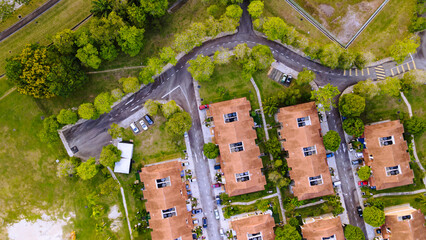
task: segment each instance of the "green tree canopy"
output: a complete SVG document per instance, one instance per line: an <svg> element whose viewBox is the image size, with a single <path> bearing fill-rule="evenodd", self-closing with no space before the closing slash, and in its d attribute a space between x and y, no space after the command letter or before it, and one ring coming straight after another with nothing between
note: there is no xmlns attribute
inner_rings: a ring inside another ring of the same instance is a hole
<svg viewBox="0 0 426 240"><path fill-rule="evenodd" d="M226 48L222 48L218 50L217 50L214 55L213 59L215 64L228 64L230 62L231 52Z"/></svg>
<svg viewBox="0 0 426 240"><path fill-rule="evenodd" d="M130 26L125 26L121 28L120 29L118 33L119 34L117 40L119 46L121 47L122 51L132 57L136 56L140 51L142 49L143 43L143 39L144 29L139 29L134 26L128 27Z"/></svg>
<svg viewBox="0 0 426 240"><path fill-rule="evenodd" d="M144 12L156 18L163 16L166 12L168 5L168 0L140 0L140 5Z"/></svg>
<svg viewBox="0 0 426 240"><path fill-rule="evenodd" d="M313 71L306 69L308 68L304 68L302 69L304 70L299 73L297 78L295 82L299 85L303 85L308 84L316 78L315 73Z"/></svg>
<svg viewBox="0 0 426 240"><path fill-rule="evenodd" d="M259 18L262 14L263 12L264 6L263 2L259 0L255 0L250 3L248 7L248 11L252 18L254 19Z"/></svg>
<svg viewBox="0 0 426 240"><path fill-rule="evenodd" d="M380 82L379 81L380 93L388 96L398 97L400 95L401 85L400 79L396 77L387 77L386 79Z"/></svg>
<svg viewBox="0 0 426 240"><path fill-rule="evenodd" d="M354 62L355 66L359 69L361 69L365 68L365 66L373 62L375 58L374 54L373 54L370 52L360 52L356 53L355 61Z"/></svg>
<svg viewBox="0 0 426 240"><path fill-rule="evenodd" d="M153 75L155 75L160 74L162 70L164 65L161 59L156 57L152 57L148 59L147 68L148 68L152 71Z"/></svg>
<svg viewBox="0 0 426 240"><path fill-rule="evenodd" d="M201 54L199 55L198 55L196 59L188 61L190 65L188 68L188 70L196 81L205 82L209 81L214 71L214 65L212 61L209 56L205 56Z"/></svg>
<svg viewBox="0 0 426 240"><path fill-rule="evenodd" d="M104 44L106 45L102 45L100 48L99 56L103 59L107 61L111 61L117 58L118 54L118 52L116 46L112 44Z"/></svg>
<svg viewBox="0 0 426 240"><path fill-rule="evenodd" d="M252 59L255 61L257 70L263 70L269 67L274 60L272 53L269 47L265 45L257 45L252 48L251 55Z"/></svg>
<svg viewBox="0 0 426 240"><path fill-rule="evenodd" d="M340 92L337 87L334 86L329 83L328 84L323 87L322 87L317 90L311 92L312 96L310 97L315 100L318 105L318 110L321 111L330 111L332 106L336 107L335 103L333 99L336 95L340 94Z"/></svg>
<svg viewBox="0 0 426 240"><path fill-rule="evenodd" d="M412 36L406 37L405 39L401 40L397 40L390 48L390 53L391 55L398 64L401 64L410 53L415 53L417 48L420 46L420 37L414 35Z"/></svg>
<svg viewBox="0 0 426 240"><path fill-rule="evenodd" d="M281 147L281 143L280 142L276 137L272 137L267 141L265 143L265 147L267 152L274 156L274 158L278 158L282 151Z"/></svg>
<svg viewBox="0 0 426 240"><path fill-rule="evenodd" d="M90 67L94 69L98 69L102 61L99 56L99 53L96 47L89 43L83 47L78 49L77 52L76 56L85 66Z"/></svg>
<svg viewBox="0 0 426 240"><path fill-rule="evenodd" d="M247 45L246 43L240 43L242 44L238 44L234 49L234 55L237 60L241 63L243 63L251 54L251 50Z"/></svg>
<svg viewBox="0 0 426 240"><path fill-rule="evenodd" d="M423 119L417 116L412 116L410 119L405 121L404 124L406 130L410 133L414 135L419 136L426 130L426 121Z"/></svg>
<svg viewBox="0 0 426 240"><path fill-rule="evenodd" d="M60 127L60 125L57 121L56 116L52 115L47 118L46 117L43 121L43 126L41 130L39 131L38 135L41 141L45 143L50 143L59 140L59 136L57 131Z"/></svg>
<svg viewBox="0 0 426 240"><path fill-rule="evenodd" d="M92 6L90 11L94 16L99 17L107 17L108 15L112 10L113 9L112 2L111 0L93 0L92 2Z"/></svg>
<svg viewBox="0 0 426 240"><path fill-rule="evenodd" d="M149 115L154 116L158 114L159 113L161 104L156 101L154 101L150 99L149 99L145 102L144 106L146 109Z"/></svg>
<svg viewBox="0 0 426 240"><path fill-rule="evenodd" d="M161 106L161 110L164 116L164 117L169 118L171 117L176 113L181 111L181 109L176 103L174 100L171 100L166 103L162 105Z"/></svg>
<svg viewBox="0 0 426 240"><path fill-rule="evenodd" d="M98 116L97 115L96 109L92 103L84 103L80 105L78 109L78 114L81 118L86 119L94 119Z"/></svg>
<svg viewBox="0 0 426 240"><path fill-rule="evenodd" d="M291 180L288 178L283 177L283 175L276 170L269 172L268 177L269 181L273 182L276 186L280 188L284 188L286 187L290 184Z"/></svg>
<svg viewBox="0 0 426 240"><path fill-rule="evenodd" d="M60 53L64 55L73 54L75 51L75 45L74 41L76 40L75 32L69 29L64 29L56 34L53 38L53 44L59 52Z"/></svg>
<svg viewBox="0 0 426 240"><path fill-rule="evenodd" d="M110 135L113 139L118 138L120 138L124 136L124 128L120 127L117 123L112 123L109 129L108 130L108 134L110 134Z"/></svg>
<svg viewBox="0 0 426 240"><path fill-rule="evenodd" d="M347 224L344 228L344 235L346 239L347 240L365 240L365 237L363 231L358 227L351 225Z"/></svg>
<svg viewBox="0 0 426 240"><path fill-rule="evenodd" d="M362 181L365 181L369 179L371 174L371 170L369 166L362 166L357 172L357 173L359 177Z"/></svg>
<svg viewBox="0 0 426 240"><path fill-rule="evenodd" d="M67 125L68 124L73 124L77 122L78 118L77 113L76 113L70 109L62 109L57 116L57 120L59 123Z"/></svg>
<svg viewBox="0 0 426 240"><path fill-rule="evenodd" d="M271 40L282 40L287 33L288 31L288 27L287 25L281 18L277 17L267 17L265 21L262 26L264 34Z"/></svg>
<svg viewBox="0 0 426 240"><path fill-rule="evenodd" d="M99 163L106 167L114 167L115 163L116 162L120 161L122 152L115 146L111 144L106 146L105 145L102 149L102 153L101 151L99 162L101 162Z"/></svg>
<svg viewBox="0 0 426 240"><path fill-rule="evenodd" d="M96 165L96 160L93 156L86 161L87 162L83 162L77 167L76 172L77 170L77 175L81 177L81 179L86 180L88 180L92 178L98 173L98 169Z"/></svg>
<svg viewBox="0 0 426 240"><path fill-rule="evenodd" d="M287 224L282 227L278 227L275 232L276 238L275 236L275 240L301 240L302 238L300 234L295 227L292 226L288 224Z"/></svg>
<svg viewBox="0 0 426 240"><path fill-rule="evenodd" d="M201 45L202 41L206 36L207 32L206 26L202 23L193 23L186 31L175 35L175 39L173 44L174 48L177 52L183 52L187 53L195 47Z"/></svg>
<svg viewBox="0 0 426 240"><path fill-rule="evenodd" d="M203 151L205 156L210 159L214 159L219 156L219 147L216 145L212 143L205 143L203 147Z"/></svg>
<svg viewBox="0 0 426 240"><path fill-rule="evenodd" d="M276 97L270 97L265 99L264 98L263 104L262 102L263 106L264 113L270 116L274 114L275 114L278 109L278 101Z"/></svg>
<svg viewBox="0 0 426 240"><path fill-rule="evenodd" d="M180 112L173 114L170 119L166 122L166 130L176 136L181 136L191 128L192 124L192 120L190 114L186 112Z"/></svg>
<svg viewBox="0 0 426 240"><path fill-rule="evenodd" d="M330 130L323 136L323 142L326 149L334 152L338 150L340 145L341 141L340 135L336 131Z"/></svg>
<svg viewBox="0 0 426 240"><path fill-rule="evenodd" d="M136 4L133 3L126 6L127 13L130 23L138 28L143 28L146 20L146 15L144 11L141 7L136 5Z"/></svg>
<svg viewBox="0 0 426 240"><path fill-rule="evenodd" d="M114 100L118 100L122 98L123 94L123 92L120 88L116 88L112 90L111 91L111 95Z"/></svg>
<svg viewBox="0 0 426 240"><path fill-rule="evenodd" d="M94 101L94 105L98 113L101 114L110 112L112 110L111 107L114 101L114 100L109 92L104 92L102 93L101 93L96 97Z"/></svg>
<svg viewBox="0 0 426 240"><path fill-rule="evenodd" d="M213 17L217 19L220 17L220 9L217 4L213 4L211 5L207 8L207 10L208 14Z"/></svg>
<svg viewBox="0 0 426 240"><path fill-rule="evenodd" d="M165 47L160 50L160 58L163 62L164 63L169 63L173 65L176 65L177 61L176 56L176 52L170 47Z"/></svg>
<svg viewBox="0 0 426 240"><path fill-rule="evenodd" d="M380 89L377 84L373 83L374 82L370 79L366 79L368 80L358 82L355 86L354 84L354 90L353 88L354 93L365 98L370 99L379 94L380 90Z"/></svg>
<svg viewBox="0 0 426 240"><path fill-rule="evenodd" d="M322 64L333 69L335 69L338 65L339 67L339 60L341 53L342 55L342 50L337 44L331 43L326 45L325 45L322 51L320 52L319 57L320 60Z"/></svg>
<svg viewBox="0 0 426 240"><path fill-rule="evenodd" d="M235 4L227 6L225 14L227 17L238 20L241 18L243 11L239 5L236 5Z"/></svg>
<svg viewBox="0 0 426 240"><path fill-rule="evenodd" d="M107 17L95 18L91 19L89 25L89 29L90 37L98 45L110 45L115 43L118 33L121 28L125 26L123 19L113 11ZM86 43L82 45L88 45ZM90 38L89 40L90 43Z"/></svg>
<svg viewBox="0 0 426 240"><path fill-rule="evenodd" d="M350 135L355 137L359 137L363 134L364 130L364 124L362 120L360 118L356 117L351 117L349 118L344 120L342 125L345 132Z"/></svg>
<svg viewBox="0 0 426 240"><path fill-rule="evenodd" d="M339 57L339 67L343 69L350 69L354 65L357 55L351 51L349 50L344 50Z"/></svg>
<svg viewBox="0 0 426 240"><path fill-rule="evenodd" d="M135 77L130 77L126 78L121 78L119 81L120 84L121 82L123 89L123 91L126 93L130 93L138 91L140 89L140 85L138 79Z"/></svg>
<svg viewBox="0 0 426 240"><path fill-rule="evenodd" d="M57 176L60 177L68 177L74 175L76 172L76 167L75 162L69 159L67 159L62 161L58 164L57 171Z"/></svg>
<svg viewBox="0 0 426 240"><path fill-rule="evenodd" d="M375 207L366 207L364 210L364 214L363 214L365 222L374 227L378 227L382 226L385 222L385 215L384 211Z"/></svg>
<svg viewBox="0 0 426 240"><path fill-rule="evenodd" d="M339 109L342 115L346 117L358 117L364 112L365 106L365 99L362 97L358 95L351 93L342 96L339 103Z"/></svg>

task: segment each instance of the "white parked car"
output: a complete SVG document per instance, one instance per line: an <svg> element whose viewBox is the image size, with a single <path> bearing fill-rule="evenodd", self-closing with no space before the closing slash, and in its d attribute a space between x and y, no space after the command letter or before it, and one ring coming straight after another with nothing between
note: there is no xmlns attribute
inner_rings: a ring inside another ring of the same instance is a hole
<svg viewBox="0 0 426 240"><path fill-rule="evenodd" d="M218 209L214 209L215 218L218 219L220 219L220 215L219 214Z"/></svg>
<svg viewBox="0 0 426 240"><path fill-rule="evenodd" d="M134 133L139 133L139 131L140 131L134 123L131 123L130 126Z"/></svg>
<svg viewBox="0 0 426 240"><path fill-rule="evenodd" d="M142 120L140 120L139 123L141 126L143 130L148 130L148 128L144 121Z"/></svg>

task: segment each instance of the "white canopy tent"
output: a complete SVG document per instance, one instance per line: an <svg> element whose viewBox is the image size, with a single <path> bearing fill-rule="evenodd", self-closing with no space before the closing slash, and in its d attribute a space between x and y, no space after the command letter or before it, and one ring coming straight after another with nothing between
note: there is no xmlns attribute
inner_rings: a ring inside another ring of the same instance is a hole
<svg viewBox="0 0 426 240"><path fill-rule="evenodd" d="M133 151L133 145L132 143L128 143L120 142L117 146L118 149L121 150L121 159L120 161L115 163L114 172L118 173L122 173L129 174L130 172L130 168Z"/></svg>

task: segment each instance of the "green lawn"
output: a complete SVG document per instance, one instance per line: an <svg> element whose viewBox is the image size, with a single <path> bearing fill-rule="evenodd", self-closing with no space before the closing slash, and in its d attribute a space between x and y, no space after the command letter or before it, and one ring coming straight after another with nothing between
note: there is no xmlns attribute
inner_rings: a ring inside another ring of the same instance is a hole
<svg viewBox="0 0 426 240"><path fill-rule="evenodd" d="M303 218L301 219L308 217L317 216L325 214L330 213L332 212L334 208L326 202L318 205L312 206L294 210L294 216L300 216Z"/></svg>
<svg viewBox="0 0 426 240"><path fill-rule="evenodd" d="M426 92L426 88L425 84L415 88L406 93L405 94L412 107L413 115L415 115L424 118L426 117L426 111L424 107L425 101ZM423 166L426 167L426 133L423 133L423 134L419 136L415 136L415 140L417 151L418 156Z"/></svg>
<svg viewBox="0 0 426 240"><path fill-rule="evenodd" d="M425 213L426 215L426 205L424 205L417 201L415 200L422 194L418 194L416 195L396 196L391 196L376 198L384 202L385 207L393 206L407 203L411 203L410 204L413 208L420 209L424 215Z"/></svg>
<svg viewBox="0 0 426 240"><path fill-rule="evenodd" d="M186 149L184 141L183 136L178 140L168 133L165 129L165 124L166 120L163 116L157 115L158 116L153 116L155 124L147 127L150 128L146 131L143 131L134 138L134 144L135 144L133 160L144 165L158 162L173 159L184 157L183 152Z"/></svg>
<svg viewBox="0 0 426 240"><path fill-rule="evenodd" d="M229 216L234 216L240 214L258 211L258 209L256 205L256 203L249 205L230 205L223 208L224 213L228 212ZM278 197L262 200L258 200L261 201L269 201L273 205L272 209L270 208L273 212L274 218L276 218L276 223L281 222L282 220L281 209L280 209ZM225 213L224 216L226 215Z"/></svg>
<svg viewBox="0 0 426 240"><path fill-rule="evenodd" d="M0 79L0 97L3 96L4 93L8 91L11 87L8 83L5 77L1 78Z"/></svg>
<svg viewBox="0 0 426 240"><path fill-rule="evenodd" d="M21 6L20 8L16 9L12 15L3 22L0 23L0 32L10 27L16 23L20 20L18 16L24 17L35 10L39 7L43 5L48 0L31 0L29 4Z"/></svg>
<svg viewBox="0 0 426 240"><path fill-rule="evenodd" d="M26 44L35 43L46 45L50 43L50 38L59 31L66 28L72 28L79 22L88 16L90 13L91 0L62 0L34 21L22 28L17 32L5 40L0 43L0 73L4 73L5 65L5 59L18 53L23 49Z"/></svg>
<svg viewBox="0 0 426 240"><path fill-rule="evenodd" d="M365 110L361 117L365 124L372 123L385 120L390 120L403 119L401 117L408 118L408 110L404 102L401 97L390 97L383 95L379 95L370 100L366 99L366 105Z"/></svg>
<svg viewBox="0 0 426 240"><path fill-rule="evenodd" d="M224 65L215 65L215 69L210 81L206 82L198 83L202 87L199 89L203 104L207 104L229 100L237 98L246 97L250 101L252 109L258 109L259 106L255 90L251 83L249 79L243 79L241 75L243 71L241 66L236 63L235 61L231 61L231 63ZM218 91L219 88L223 88L226 89L227 93L221 95Z"/></svg>
<svg viewBox="0 0 426 240"><path fill-rule="evenodd" d="M253 74L253 78L258 88L261 93L262 100L265 98L267 98L275 96L280 92L286 89L283 85L278 83L279 82L274 81L267 76L267 73L269 69L266 70L257 72Z"/></svg>

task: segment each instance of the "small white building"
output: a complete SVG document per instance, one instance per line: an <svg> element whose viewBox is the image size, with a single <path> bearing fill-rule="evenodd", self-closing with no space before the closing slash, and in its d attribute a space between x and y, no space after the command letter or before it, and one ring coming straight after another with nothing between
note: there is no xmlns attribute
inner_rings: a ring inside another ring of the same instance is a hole
<svg viewBox="0 0 426 240"><path fill-rule="evenodd" d="M122 173L129 174L130 172L131 161L133 153L133 143L129 143L122 142L118 143L117 147L121 152L121 159L120 161L115 163L114 172L118 173Z"/></svg>

